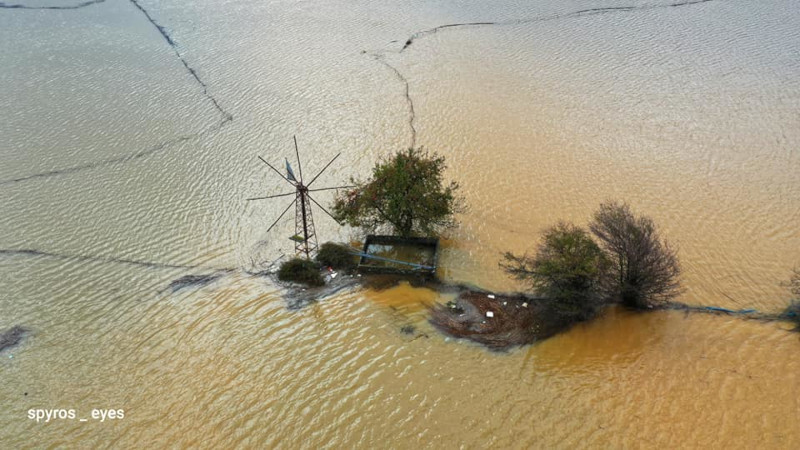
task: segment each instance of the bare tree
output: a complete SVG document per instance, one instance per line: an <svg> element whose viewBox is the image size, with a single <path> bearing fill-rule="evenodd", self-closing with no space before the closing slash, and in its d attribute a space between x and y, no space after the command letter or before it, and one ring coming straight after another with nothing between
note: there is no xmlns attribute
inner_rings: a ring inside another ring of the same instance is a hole
<svg viewBox="0 0 800 450"><path fill-rule="evenodd" d="M635 215L626 203L608 202L601 205L589 227L592 232L598 239L602 248L607 252L611 265L603 284L606 294L627 306L635 308L649 308L667 302L680 293L680 268L676 252L667 242L661 239L654 223L649 217Z"/></svg>

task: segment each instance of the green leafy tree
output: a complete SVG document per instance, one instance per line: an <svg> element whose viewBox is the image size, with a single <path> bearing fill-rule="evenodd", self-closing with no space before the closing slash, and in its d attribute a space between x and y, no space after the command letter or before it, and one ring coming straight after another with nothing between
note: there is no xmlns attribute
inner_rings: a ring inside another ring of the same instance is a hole
<svg viewBox="0 0 800 450"><path fill-rule="evenodd" d="M600 242L612 263L604 285L606 295L619 301L632 308L651 308L668 301L680 293L680 268L676 252L666 241L662 240L652 219L645 216L636 216L627 204L614 202L603 203L594 216L590 229Z"/></svg>
<svg viewBox="0 0 800 450"><path fill-rule="evenodd" d="M571 224L562 222L546 230L534 256L523 255L518 256L508 252L504 254L504 259L500 264L501 268L514 278L526 284L537 294L547 299L552 305L563 313L583 319L587 319L594 315L603 301L599 294L599 287L608 264L603 252L584 230Z"/></svg>
<svg viewBox="0 0 800 450"><path fill-rule="evenodd" d="M443 173L446 167L444 157L420 149L409 149L397 153L391 158L375 165L370 179L366 181L353 181L356 187L348 190L336 198L332 211L337 220L372 232L382 230L405 237L423 235L435 235L442 231L455 225L454 214L462 210L461 200L456 194L459 186L455 181L447 184L443 181Z"/></svg>

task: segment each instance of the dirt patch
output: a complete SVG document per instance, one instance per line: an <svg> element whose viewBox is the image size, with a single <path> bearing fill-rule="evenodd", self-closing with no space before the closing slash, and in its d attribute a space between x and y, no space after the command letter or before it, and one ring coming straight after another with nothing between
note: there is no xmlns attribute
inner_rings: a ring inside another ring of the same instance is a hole
<svg viewBox="0 0 800 450"><path fill-rule="evenodd" d="M510 295L494 294L478 291L465 291L460 293L456 299L443 305L437 304L431 308L430 323L443 333L458 338L468 339L484 345L493 350L503 350L514 346L525 345L550 337L569 328L580 320L567 317L558 313L548 306L546 300L520 295Z"/></svg>

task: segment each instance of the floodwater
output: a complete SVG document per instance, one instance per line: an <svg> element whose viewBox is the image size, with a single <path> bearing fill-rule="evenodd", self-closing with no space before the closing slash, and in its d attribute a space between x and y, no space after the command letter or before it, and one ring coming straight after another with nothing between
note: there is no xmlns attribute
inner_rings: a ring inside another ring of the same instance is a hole
<svg viewBox="0 0 800 450"><path fill-rule="evenodd" d="M444 299L434 292L405 285L386 291L349 290L296 310L267 278L250 275L291 250L292 216L268 234L266 228L291 201L291 197L247 203L244 198L288 192L288 186L255 157L259 154L275 165L293 155L292 134L298 136L306 180L342 152L315 187L333 186L367 174L375 160L410 145L422 145L448 157L448 177L460 181L469 208L444 246L441 277L504 291L516 289L496 267L501 251L533 249L542 228L562 219L585 224L600 201L618 198L651 215L680 250L686 291L681 302L778 312L790 298L780 283L800 261L800 15L795 0L747 1L612 0L453 2L346 2L97 0L11 0L0 5L0 329L20 325L31 331L20 345L0 352L0 442L3 448L193 447L468 448L678 447L793 448L800 447L800 341L787 324L681 312L637 314L611 308L602 318L542 343L499 354L440 335L427 324L425 306ZM314 218L321 240L347 240L355 236L316 209ZM35 422L29 409L75 409L77 418ZM124 419L92 419L92 409L123 409ZM184 276L214 274L204 282L171 284ZM314 198L329 204L332 192L321 192Z"/></svg>

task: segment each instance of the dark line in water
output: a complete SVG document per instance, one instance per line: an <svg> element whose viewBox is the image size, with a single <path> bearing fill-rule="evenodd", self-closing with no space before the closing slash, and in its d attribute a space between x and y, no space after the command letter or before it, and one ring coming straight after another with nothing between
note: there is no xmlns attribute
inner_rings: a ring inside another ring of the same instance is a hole
<svg viewBox="0 0 800 450"><path fill-rule="evenodd" d="M373 58L391 70L395 75L404 85L404 95L408 105L409 113L408 123L411 133L411 148L415 147L416 143L417 133L414 122L416 116L413 101L410 95L409 87L409 83L405 76L396 68L387 62L385 60L382 55L376 54L372 54Z"/></svg>
<svg viewBox="0 0 800 450"><path fill-rule="evenodd" d="M204 286L214 282L222 277L222 272L218 271L213 273L200 275L186 275L171 281L167 288L173 293L189 288L195 288Z"/></svg>
<svg viewBox="0 0 800 450"><path fill-rule="evenodd" d="M0 181L0 186L33 180L34 179L65 175L107 166L129 162L138 159L166 150L171 145L190 140L217 131L227 124L232 119L226 118L225 120L205 130L193 134L181 136L165 142L160 143L150 148L135 153L113 158L106 159L72 167L33 174L22 177Z"/></svg>
<svg viewBox="0 0 800 450"><path fill-rule="evenodd" d="M638 10L645 10L694 5L719 0L689 0L670 4L635 6L623 6L585 9L563 14L495 22L487 21L446 24L413 33L405 42L402 48L396 51L385 49L381 51L368 54L374 59L394 72L397 78L404 84L406 101L409 107L409 117L408 122L410 130L412 147L416 145L417 137L417 131L414 124L415 118L414 102L409 93L409 80L397 68L385 61L384 54L389 53L401 53L409 47L415 40L442 30L461 27L470 27L504 25L517 25L561 19L566 18L620 12L628 12ZM399 42L394 40L389 43Z"/></svg>
<svg viewBox="0 0 800 450"><path fill-rule="evenodd" d="M209 93L207 84L201 80L196 71L183 57L178 49L178 45L165 28L159 24L141 4L136 0L129 0L138 10L142 12L148 21L155 27L175 53L177 57L182 63L187 71L203 89L204 95L212 102L215 107L223 116L227 120L232 120L233 116L221 107L215 98Z"/></svg>
<svg viewBox="0 0 800 450"><path fill-rule="evenodd" d="M229 274L236 273L241 273L257 278L265 277L270 275L271 271L257 272L245 269L225 267L213 267L185 264L175 264L93 255L75 255L51 252L33 249L0 249L0 258L17 256L21 257L54 259L69 262L90 262L104 264L118 264L134 266L150 269L171 270L182 270L205 271L205 275L188 274L172 280L162 292L168 290L173 293L189 288L199 288L212 283Z"/></svg>
<svg viewBox="0 0 800 450"><path fill-rule="evenodd" d="M63 260L84 261L88 262L111 263L134 265L142 267L164 269L207 269L199 266L169 264L154 262L133 260L122 258L81 255L73 255L54 253L32 249L0 249L0 256L17 256L40 257L53 258ZM213 270L227 270L225 269L210 269Z"/></svg>
<svg viewBox="0 0 800 450"><path fill-rule="evenodd" d="M102 3L107 0L89 0L78 4L73 5L61 6L30 6L22 4L7 4L3 2L0 2L0 9L12 9L35 10L73 10L82 8L96 4Z"/></svg>
<svg viewBox="0 0 800 450"><path fill-rule="evenodd" d="M444 29L460 27L489 26L487 25L517 25L561 19L565 18L619 12L628 12L640 10L648 10L675 7L689 6L718 0L695 0L693 1L686 1L668 4L635 6L628 6L592 8L575 11L569 13L523 19L493 22L474 22L447 24L424 30L413 33L406 41L399 53L403 51L411 45L417 39Z"/></svg>
<svg viewBox="0 0 800 450"><path fill-rule="evenodd" d="M714 315L726 315L740 317L744 319L756 320L765 322L780 321L793 321L786 313L765 313L752 308L735 310L727 308L714 306L691 305L680 302L670 302L656 309L683 311L687 313L691 312L698 313L702 313Z"/></svg>
<svg viewBox="0 0 800 450"><path fill-rule="evenodd" d="M210 101L223 117L222 121L218 124L196 133L182 136L160 143L150 148L135 153L62 169L58 169L0 181L0 186L39 179L71 174L100 167L130 162L165 150L171 145L197 138L217 131L233 120L233 116L223 108L219 104L215 97L209 93L208 87L201 79L194 68L185 60L179 51L177 44L166 29L155 21L147 10L139 4L137 0L129 0L159 32L162 37L173 50L187 71L202 88L204 96ZM20 5L7 5L0 3L3 7L10 8L35 9L75 9L104 1L106 0L92 0L78 5L67 7L47 7L37 8Z"/></svg>

